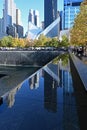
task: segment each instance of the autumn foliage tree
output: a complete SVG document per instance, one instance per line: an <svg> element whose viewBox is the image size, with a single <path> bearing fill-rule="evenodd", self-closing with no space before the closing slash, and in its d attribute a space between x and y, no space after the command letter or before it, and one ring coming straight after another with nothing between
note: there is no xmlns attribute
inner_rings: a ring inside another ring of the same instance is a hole
<svg viewBox="0 0 87 130"><path fill-rule="evenodd" d="M41 34L38 39L36 39L34 40L34 44L36 47L39 46L45 46L45 43L48 41L50 41L50 38L48 38L42 34Z"/></svg>
<svg viewBox="0 0 87 130"><path fill-rule="evenodd" d="M0 40L0 46L3 47L12 47L13 45L13 40L12 36L7 36L9 37L6 36L4 37Z"/></svg>
<svg viewBox="0 0 87 130"><path fill-rule="evenodd" d="M87 44L87 0L85 0L85 1L81 3L80 10L80 11L76 18L75 19L74 24L70 32L70 40L71 44L76 45L83 45Z"/></svg>
<svg viewBox="0 0 87 130"><path fill-rule="evenodd" d="M25 39L20 38L18 39L19 38L14 38L11 36L7 36L3 37L0 41L0 47L20 47L24 48L25 46Z"/></svg>

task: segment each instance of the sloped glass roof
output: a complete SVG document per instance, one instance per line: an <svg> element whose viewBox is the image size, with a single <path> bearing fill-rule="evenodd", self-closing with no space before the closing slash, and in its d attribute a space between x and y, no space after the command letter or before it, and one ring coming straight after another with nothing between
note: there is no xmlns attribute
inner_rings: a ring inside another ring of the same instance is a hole
<svg viewBox="0 0 87 130"><path fill-rule="evenodd" d="M59 27L60 17L59 17L53 22L44 30L36 37L38 37L42 34L48 37L54 37L58 36L59 31L58 33Z"/></svg>

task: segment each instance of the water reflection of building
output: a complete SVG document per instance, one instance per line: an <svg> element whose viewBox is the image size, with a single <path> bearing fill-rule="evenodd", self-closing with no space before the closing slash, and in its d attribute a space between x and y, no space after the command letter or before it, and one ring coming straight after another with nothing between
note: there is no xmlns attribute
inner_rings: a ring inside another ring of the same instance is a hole
<svg viewBox="0 0 87 130"><path fill-rule="evenodd" d="M76 105L75 101L74 92L73 90L71 77L69 72L65 71L64 72L64 79L63 94L63 103L64 101L63 110L63 114L64 124L65 128L70 128L68 129L74 128L73 124L75 124L77 126L78 121L77 116ZM70 120L67 120L68 119Z"/></svg>
<svg viewBox="0 0 87 130"><path fill-rule="evenodd" d="M64 67L62 62L64 62L60 59L58 63L58 73L59 79L60 83L59 81L59 86L63 87L64 83L64 79L65 75L64 76L65 71L68 73L70 71L69 62L68 60L66 66L65 65ZM66 75L66 77L67 77L67 76ZM69 79L68 78L68 80L69 80Z"/></svg>
<svg viewBox="0 0 87 130"><path fill-rule="evenodd" d="M70 84L71 79L70 81L70 77L69 70L70 72L69 62L68 62L66 67L65 68L62 64L62 60L60 58L58 65L58 73L60 81L60 84L59 85L65 89L64 91L68 93L70 93L71 89ZM67 69L67 67L68 67L68 68ZM73 90L72 89L72 91L73 91Z"/></svg>
<svg viewBox="0 0 87 130"><path fill-rule="evenodd" d="M64 71L62 65L62 60L60 59L58 63L58 70L59 82L59 86L63 87L63 83L64 75Z"/></svg>
<svg viewBox="0 0 87 130"><path fill-rule="evenodd" d="M44 77L44 69L41 69L40 72L40 76Z"/></svg>
<svg viewBox="0 0 87 130"><path fill-rule="evenodd" d="M9 108L10 106L10 108L14 105L15 99L16 90L15 89L13 90L9 93L7 97L7 102Z"/></svg>
<svg viewBox="0 0 87 130"><path fill-rule="evenodd" d="M56 81L54 81L52 77L50 75L45 72L44 73L44 107L49 111L56 112L57 110L57 85L58 85Z"/></svg>
<svg viewBox="0 0 87 130"><path fill-rule="evenodd" d="M72 80L70 74L70 67L68 63L66 67L64 66L62 65L64 64L59 64L58 66L58 70L60 82L59 85L61 88L58 88L58 101L60 101L62 103L60 108L61 108L61 112L60 117L61 121L63 118L64 129L68 129L67 128L71 129L73 128L74 130L75 126L74 128L73 124L77 125L78 123L76 107L74 106L76 106L75 101L74 93L72 85L73 85L72 82ZM61 92L61 96L60 97L60 92ZM61 91L59 91L60 89Z"/></svg>
<svg viewBox="0 0 87 130"><path fill-rule="evenodd" d="M4 104L3 103L3 99L4 98L0 97L0 105Z"/></svg>
<svg viewBox="0 0 87 130"><path fill-rule="evenodd" d="M31 77L30 76L29 83L30 89L35 89L39 87L39 79L40 81L39 77L40 79L39 72L36 73L36 74Z"/></svg>
<svg viewBox="0 0 87 130"><path fill-rule="evenodd" d="M14 105L15 101L15 96L17 92L21 87L21 84L18 85L18 86L9 92L6 96L7 103L9 108L10 108ZM4 96L4 98L5 98L5 97Z"/></svg>

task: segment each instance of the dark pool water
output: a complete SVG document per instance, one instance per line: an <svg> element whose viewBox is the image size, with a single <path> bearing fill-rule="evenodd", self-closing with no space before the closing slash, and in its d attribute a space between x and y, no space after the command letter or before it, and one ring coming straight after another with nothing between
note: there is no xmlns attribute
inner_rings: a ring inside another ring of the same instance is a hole
<svg viewBox="0 0 87 130"><path fill-rule="evenodd" d="M53 62L37 71L23 82L23 83L4 95L0 100L1 101L0 106L0 130L80 130L79 125L77 112L76 101L74 93L72 78L71 76L69 67L64 67L59 65L59 66Z"/></svg>

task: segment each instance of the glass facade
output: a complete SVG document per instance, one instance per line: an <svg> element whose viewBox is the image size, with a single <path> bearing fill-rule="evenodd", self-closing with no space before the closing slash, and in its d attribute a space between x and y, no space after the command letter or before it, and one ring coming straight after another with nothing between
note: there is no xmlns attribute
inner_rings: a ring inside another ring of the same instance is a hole
<svg viewBox="0 0 87 130"><path fill-rule="evenodd" d="M60 24L60 28L61 30L68 29L72 27L74 23L74 20L76 16L79 12L80 10L80 5L82 1L83 3L83 0L64 0L64 4L62 6L64 7L61 7L62 11L61 9L60 16L61 20Z"/></svg>
<svg viewBox="0 0 87 130"><path fill-rule="evenodd" d="M57 0L51 0L47 1L49 0L44 0L44 18L45 28L49 26L55 19L56 21L57 15Z"/></svg>
<svg viewBox="0 0 87 130"><path fill-rule="evenodd" d="M37 38L42 34L48 37L52 37L50 38L54 37L58 37L59 35L60 26L59 28L60 22L60 17L59 17L46 28L40 33L39 34L38 36L37 34Z"/></svg>
<svg viewBox="0 0 87 130"><path fill-rule="evenodd" d="M64 29L68 29L72 27L74 23L74 20L76 16L79 12L80 10L80 5L82 1L83 3L83 0L64 0L64 26L63 24Z"/></svg>
<svg viewBox="0 0 87 130"><path fill-rule="evenodd" d="M64 26L65 24L64 28L67 29L71 28L73 26L74 22L74 20L76 16L79 12L79 8L81 7L78 6L65 6L64 19Z"/></svg>

